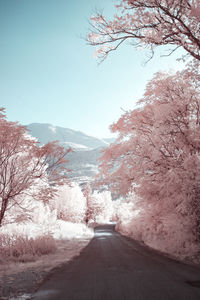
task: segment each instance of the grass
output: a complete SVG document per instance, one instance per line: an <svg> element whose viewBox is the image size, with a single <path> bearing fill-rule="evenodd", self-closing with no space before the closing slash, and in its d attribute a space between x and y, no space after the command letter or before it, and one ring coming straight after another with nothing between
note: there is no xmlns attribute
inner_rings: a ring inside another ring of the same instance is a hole
<svg viewBox="0 0 200 300"><path fill-rule="evenodd" d="M56 249L56 244L54 239L51 235L47 234L48 235L41 236L34 238L30 238L27 236L21 236L1 234L0 237L0 258L3 260L8 260L24 262L27 261L31 261L35 259L35 257L48 254L50 253L54 253Z"/></svg>

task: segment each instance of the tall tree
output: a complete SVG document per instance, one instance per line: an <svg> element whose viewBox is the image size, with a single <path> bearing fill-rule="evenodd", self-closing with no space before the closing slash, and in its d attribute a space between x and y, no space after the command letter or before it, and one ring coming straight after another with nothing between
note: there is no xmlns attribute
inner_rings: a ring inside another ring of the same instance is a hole
<svg viewBox="0 0 200 300"><path fill-rule="evenodd" d="M200 194L200 99L199 78L188 69L172 75L160 73L157 73L147 86L144 96L139 103L139 108L127 112L111 127L113 132L118 132L118 139L106 149L101 159L99 184L108 184L115 192L125 195L133 189L140 198L140 207L146 208L152 206L155 213L155 219L158 214L162 215L174 211L180 216L189 216L190 221L194 223L193 229L196 237L200 242L200 204L199 200Z"/></svg>

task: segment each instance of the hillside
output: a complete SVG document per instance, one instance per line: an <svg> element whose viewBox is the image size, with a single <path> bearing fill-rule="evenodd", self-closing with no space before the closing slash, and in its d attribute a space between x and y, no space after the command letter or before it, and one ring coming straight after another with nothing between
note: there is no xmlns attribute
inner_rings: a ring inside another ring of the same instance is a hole
<svg viewBox="0 0 200 300"><path fill-rule="evenodd" d="M97 173L98 167L98 160L101 155L101 151L111 143L115 140L111 138L101 139L88 135L80 131L76 131L68 128L58 127L60 126L54 126L50 124L33 123L28 125L27 126L30 134L38 140L42 144L44 144L51 141L58 140L62 146L67 147L72 147L74 151L68 154L67 158L70 162L66 166L73 171L68 174L68 176L75 181L82 183L92 179L93 176Z"/></svg>
<svg viewBox="0 0 200 300"><path fill-rule="evenodd" d="M50 141L57 140L64 146L67 147L71 147L78 150L89 150L101 147L107 147L112 140L113 139L101 139L91 136L88 135L80 131L78 131L67 128L56 126L49 124L36 123L32 123L28 125L27 126L27 127L30 132L32 136L36 137L41 144L44 144Z"/></svg>

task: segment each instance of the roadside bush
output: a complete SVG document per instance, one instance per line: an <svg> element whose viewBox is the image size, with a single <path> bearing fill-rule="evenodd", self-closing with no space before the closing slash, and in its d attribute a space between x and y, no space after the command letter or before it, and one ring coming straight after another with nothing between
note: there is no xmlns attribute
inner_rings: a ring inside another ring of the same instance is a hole
<svg viewBox="0 0 200 300"><path fill-rule="evenodd" d="M159 208L156 212L155 205L150 205L140 210L139 208L137 195L131 194L127 198L116 202L116 209L117 221L116 230L123 234L131 237L136 240L140 241L153 248L179 258L184 259L192 256L196 256L199 251L199 243L195 240L195 236L192 232L193 224L189 216L184 216L177 218L176 211L166 213L166 211L160 212Z"/></svg>

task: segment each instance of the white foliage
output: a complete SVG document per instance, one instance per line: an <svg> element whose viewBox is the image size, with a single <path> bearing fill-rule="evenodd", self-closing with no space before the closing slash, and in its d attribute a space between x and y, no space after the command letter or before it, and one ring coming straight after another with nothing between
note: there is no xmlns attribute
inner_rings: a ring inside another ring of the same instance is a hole
<svg viewBox="0 0 200 300"><path fill-rule="evenodd" d="M94 233L93 229L87 227L85 224L81 223L74 223L68 222L61 220L57 220L57 227L54 231L53 233L53 237L56 239L63 239L82 238L86 238L90 237L91 239L94 235Z"/></svg>
<svg viewBox="0 0 200 300"><path fill-rule="evenodd" d="M57 216L58 218L69 222L78 223L83 222L85 218L86 206L86 200L82 193L81 189L78 185L78 184L73 183L72 186L65 185L60 187L57 193L57 195L51 202L51 206L52 208L57 210Z"/></svg>
<svg viewBox="0 0 200 300"><path fill-rule="evenodd" d="M5 225L1 228L1 234L17 238L23 237L28 239L35 238L43 236L51 236L56 239L60 239L83 238L93 238L93 230L88 228L85 224L81 223L76 223L68 222L61 220L57 220L57 209L51 210L49 206L37 201L32 200L32 215L31 221L27 221L23 223L13 223ZM74 215L73 218L74 221Z"/></svg>
<svg viewBox="0 0 200 300"><path fill-rule="evenodd" d="M198 246L195 240L195 236L192 231L193 225L190 217L185 215L181 217L180 215L178 219L175 211L171 211L168 213L165 211L161 214L155 210L155 207L150 205L143 209L137 211L137 199L133 198L131 202L131 194L128 199L116 201L117 221L117 225L116 227L121 233L143 242L147 245L158 250L183 258L195 254L198 250Z"/></svg>
<svg viewBox="0 0 200 300"><path fill-rule="evenodd" d="M94 221L100 223L104 223L108 222L112 219L113 213L113 203L111 197L111 193L108 191L98 192L96 191L92 194L91 199L91 207L93 210L93 217Z"/></svg>

